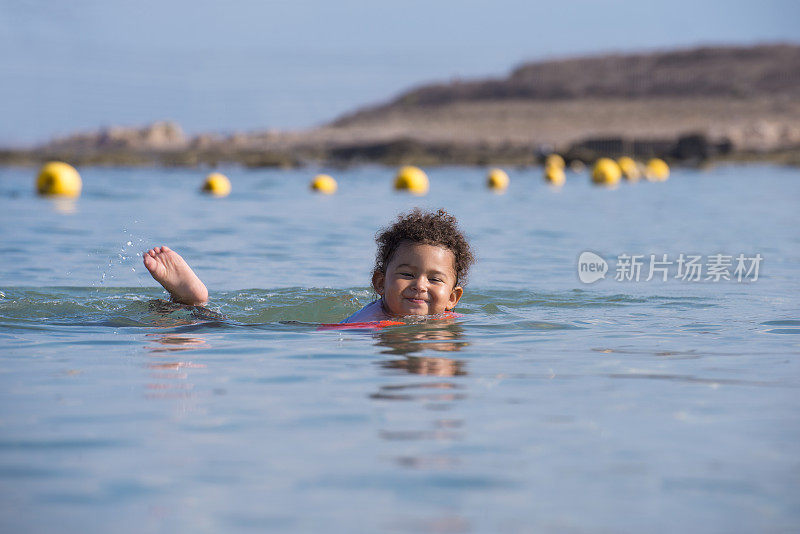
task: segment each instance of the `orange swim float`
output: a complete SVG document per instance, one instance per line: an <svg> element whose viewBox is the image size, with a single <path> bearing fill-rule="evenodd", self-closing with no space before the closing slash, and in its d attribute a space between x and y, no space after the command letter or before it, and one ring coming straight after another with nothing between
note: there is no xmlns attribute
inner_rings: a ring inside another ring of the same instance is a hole
<svg viewBox="0 0 800 534"><path fill-rule="evenodd" d="M360 329L381 329L390 326L396 326L414 324L396 320L382 320L380 321L357 322L347 323L324 323L319 326L318 330L337 330ZM463 315L455 312L446 312L436 316L432 316L430 320L443 320L463 317Z"/></svg>

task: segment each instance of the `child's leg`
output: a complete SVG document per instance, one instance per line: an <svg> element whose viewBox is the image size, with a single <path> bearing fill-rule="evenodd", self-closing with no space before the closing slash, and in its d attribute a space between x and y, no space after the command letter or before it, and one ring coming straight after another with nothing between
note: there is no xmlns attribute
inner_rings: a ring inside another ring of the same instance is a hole
<svg viewBox="0 0 800 534"><path fill-rule="evenodd" d="M208 301L208 292L206 287L180 255L166 246L152 248L143 255L143 263L154 279L160 283L170 294L173 301L189 305L201 305Z"/></svg>

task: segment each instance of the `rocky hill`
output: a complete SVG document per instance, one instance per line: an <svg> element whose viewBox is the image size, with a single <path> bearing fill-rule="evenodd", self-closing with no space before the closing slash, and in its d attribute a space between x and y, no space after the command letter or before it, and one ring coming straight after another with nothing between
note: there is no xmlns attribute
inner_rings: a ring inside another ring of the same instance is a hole
<svg viewBox="0 0 800 534"><path fill-rule="evenodd" d="M439 83L415 88L384 104L368 107L342 117L323 129L329 138L368 144L370 138L386 143L394 139L411 140L427 145L472 146L491 154L502 147L505 153L549 148L589 160L601 154L616 155L625 152L640 156L657 155L679 159L701 159L736 154L758 157L770 154L800 151L800 45L781 44L746 47L706 47L650 53L605 55L522 64L505 78ZM687 143L697 145L686 151Z"/></svg>
<svg viewBox="0 0 800 534"><path fill-rule="evenodd" d="M409 90L387 104L357 112L339 119L333 125L341 126L356 122L365 116L402 108L433 107L467 102L531 101L560 101L584 99L642 99L719 97L736 99L781 98L800 98L800 46L784 44L749 47L708 47L653 53L596 56L528 63L517 68L504 78L432 84Z"/></svg>
<svg viewBox="0 0 800 534"><path fill-rule="evenodd" d="M675 160L700 161L715 158L751 158L800 163L800 45L777 44L745 47L704 47L680 50L561 59L524 64L505 77L432 84L414 88L385 103L362 108L318 128L305 131L242 133L226 137L210 133L188 138L176 124L163 122L140 128L110 128L55 140L29 151L0 151L0 163L23 163L58 158L78 163L191 165L233 161L252 166L296 165L311 161L332 164L367 162L433 164L536 163L544 152L555 150L575 159L590 160L602 155L660 156Z"/></svg>

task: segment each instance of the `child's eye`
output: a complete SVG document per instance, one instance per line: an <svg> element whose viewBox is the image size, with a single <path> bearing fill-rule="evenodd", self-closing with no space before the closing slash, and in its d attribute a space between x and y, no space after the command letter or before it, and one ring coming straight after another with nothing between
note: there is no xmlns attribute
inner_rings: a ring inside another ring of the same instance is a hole
<svg viewBox="0 0 800 534"><path fill-rule="evenodd" d="M439 278L434 277L434 278L429 279L434 282L440 282L441 284L442 280Z"/></svg>

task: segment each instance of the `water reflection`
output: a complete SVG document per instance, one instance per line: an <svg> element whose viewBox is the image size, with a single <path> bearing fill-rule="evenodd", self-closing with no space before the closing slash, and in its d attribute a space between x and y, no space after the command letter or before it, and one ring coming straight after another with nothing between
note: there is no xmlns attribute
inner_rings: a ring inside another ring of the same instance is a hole
<svg viewBox="0 0 800 534"><path fill-rule="evenodd" d="M146 385L147 391L145 397L149 399L185 399L193 396L194 384L188 381L189 377L188 370L193 369L205 368L205 364L199 364L188 361L175 361L163 362L151 362L146 366L151 369L150 378L154 380ZM177 352L210 348L209 342L200 337L181 335L170 333L150 333L145 336L147 341L158 345L150 345L145 347L152 357L164 358L171 356Z"/></svg>
<svg viewBox="0 0 800 534"><path fill-rule="evenodd" d="M78 212L77 205L77 200L70 198L65 198L55 197L50 199L49 199L54 210L59 213L67 215L72 215Z"/></svg>
<svg viewBox="0 0 800 534"><path fill-rule="evenodd" d="M436 376L444 377L449 376L459 376L467 374L464 362L447 358L442 358L411 356L405 358L396 360L387 360L379 363L383 368L403 370L409 373L414 374Z"/></svg>
<svg viewBox="0 0 800 534"><path fill-rule="evenodd" d="M411 354L428 350L439 352L457 352L470 344L463 339L464 335L462 326L452 323L448 324L424 325L411 329L401 328L382 331L377 334L377 346L382 347L381 354L402 355L406 357L399 359L385 360L379 363L383 368L402 370L412 374L436 376L461 376L467 374L465 363L459 360L439 356L431 357Z"/></svg>
<svg viewBox="0 0 800 534"><path fill-rule="evenodd" d="M193 337L167 333L153 333L145 335L151 341L158 343L163 346L152 346L147 348L151 353L170 352L183 351L191 349L204 348L208 348L209 346L206 340L198 337Z"/></svg>
<svg viewBox="0 0 800 534"><path fill-rule="evenodd" d="M386 348L380 351L385 354L407 354L429 350L441 352L455 352L467 347L469 343L463 340L463 326L453 323L430 325L421 325L410 328L403 328L387 329L379 332L377 346Z"/></svg>
<svg viewBox="0 0 800 534"><path fill-rule="evenodd" d="M369 396L373 399L392 400L414 400L437 401L451 401L463 399L467 395L451 391L461 389L461 386L447 382L435 382L433 383L390 385L380 387L379 392ZM428 389L447 390L446 392L437 392L423 391Z"/></svg>
<svg viewBox="0 0 800 534"><path fill-rule="evenodd" d="M467 428L464 419L457 414L458 405L468 397L467 387L461 378L468 375L465 362L440 354L458 352L468 345L462 327L454 323L435 323L388 329L375 333L376 343L381 353L395 356L378 364L398 378L396 382L382 385L368 397L375 403L380 403L386 423L376 431L380 439L385 441L390 461L400 469L432 473L458 470L462 465L460 458L442 449L442 444L464 441L467 437ZM422 531L439 530L426 526ZM454 524L463 525L458 517ZM409 374L417 376L410 381Z"/></svg>

